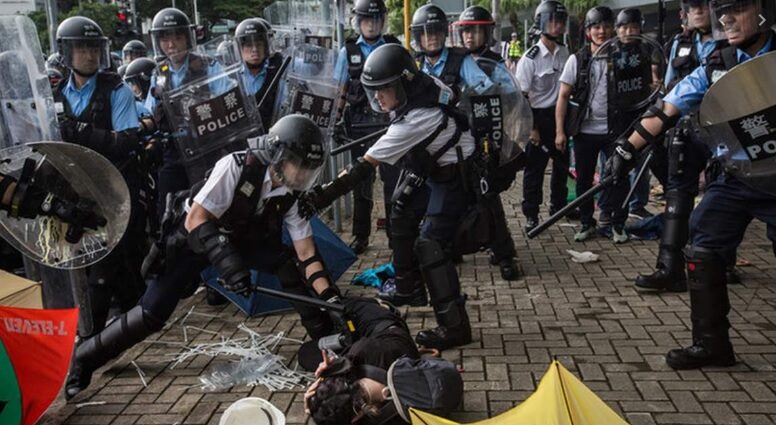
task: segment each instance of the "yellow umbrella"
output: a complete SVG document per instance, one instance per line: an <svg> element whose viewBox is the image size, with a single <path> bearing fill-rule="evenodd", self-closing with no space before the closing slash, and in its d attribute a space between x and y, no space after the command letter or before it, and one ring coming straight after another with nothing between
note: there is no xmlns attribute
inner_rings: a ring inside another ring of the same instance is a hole
<svg viewBox="0 0 776 425"><path fill-rule="evenodd" d="M521 404L493 418L468 424L471 425L598 425L602 424L611 425L629 425L578 379L557 361L553 361L533 394ZM413 425L463 425L456 422L435 416L418 410L410 409L410 413Z"/></svg>

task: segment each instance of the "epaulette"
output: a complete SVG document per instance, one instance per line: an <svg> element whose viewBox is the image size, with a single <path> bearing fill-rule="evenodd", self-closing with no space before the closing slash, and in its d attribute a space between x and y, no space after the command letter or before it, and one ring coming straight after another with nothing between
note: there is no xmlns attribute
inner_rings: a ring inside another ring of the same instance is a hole
<svg viewBox="0 0 776 425"><path fill-rule="evenodd" d="M534 60L537 55L539 54L540 50L539 46L535 45L528 50L524 56L532 60Z"/></svg>

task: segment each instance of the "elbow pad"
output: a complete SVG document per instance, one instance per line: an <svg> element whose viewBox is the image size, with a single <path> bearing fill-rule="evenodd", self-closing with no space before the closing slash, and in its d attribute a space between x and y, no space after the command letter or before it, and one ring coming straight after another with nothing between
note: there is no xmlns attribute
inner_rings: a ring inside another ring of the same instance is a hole
<svg viewBox="0 0 776 425"><path fill-rule="evenodd" d="M649 109L642 115L641 120L635 123L634 127L635 131L651 145L655 145L659 144L666 132L675 126L680 118L680 116L669 117L662 110L663 101L661 100L649 107ZM662 123L659 133L655 135L651 134L641 123L642 119L657 117Z"/></svg>

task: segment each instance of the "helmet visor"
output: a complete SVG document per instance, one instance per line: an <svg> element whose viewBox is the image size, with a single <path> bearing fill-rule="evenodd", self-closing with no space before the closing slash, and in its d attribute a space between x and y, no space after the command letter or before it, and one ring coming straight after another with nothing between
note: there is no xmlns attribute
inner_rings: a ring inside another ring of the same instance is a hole
<svg viewBox="0 0 776 425"><path fill-rule="evenodd" d="M111 63L110 59L109 44L109 40L104 36L99 38L85 38L63 39L60 44L65 65L70 69L75 70L84 75L90 75L99 71L110 68Z"/></svg>
<svg viewBox="0 0 776 425"><path fill-rule="evenodd" d="M763 10L763 0L711 0L709 3L713 37L717 40L727 40L733 45L741 45L760 33L769 29L772 22L765 18L766 14Z"/></svg>
<svg viewBox="0 0 776 425"><path fill-rule="evenodd" d="M157 58L162 57L166 57L175 60L176 57L183 56L190 50L196 46L196 39L193 27L177 27L167 29L152 31L151 36L154 54Z"/></svg>
<svg viewBox="0 0 776 425"><path fill-rule="evenodd" d="M453 45L465 48L472 52L477 51L483 47L490 47L495 44L494 29L494 25L492 21L466 21L462 22L457 22L453 24Z"/></svg>
<svg viewBox="0 0 776 425"><path fill-rule="evenodd" d="M561 39L567 32L568 13L548 12L540 13L537 25L541 33L549 36L555 39Z"/></svg>
<svg viewBox="0 0 776 425"><path fill-rule="evenodd" d="M365 94L369 100L371 108L375 111L381 113L387 113L395 110L406 104L407 98L401 79L396 80L380 86L368 86L364 85Z"/></svg>
<svg viewBox="0 0 776 425"><path fill-rule="evenodd" d="M446 38L448 34L448 25L443 22L438 22L434 23L422 24L412 26L412 48L417 51L433 56L439 53L445 46Z"/></svg>
<svg viewBox="0 0 776 425"><path fill-rule="evenodd" d="M288 148L282 148L277 150L271 160L276 177L288 188L295 191L306 191L311 189L318 181L322 173L327 157L327 153L323 146L318 144L311 144L307 149L307 154L303 157L296 152Z"/></svg>
<svg viewBox="0 0 776 425"><path fill-rule="evenodd" d="M384 27L385 21L383 14L366 15L360 14L356 14L351 21L352 29L358 34L367 39L374 39L379 37L382 33Z"/></svg>

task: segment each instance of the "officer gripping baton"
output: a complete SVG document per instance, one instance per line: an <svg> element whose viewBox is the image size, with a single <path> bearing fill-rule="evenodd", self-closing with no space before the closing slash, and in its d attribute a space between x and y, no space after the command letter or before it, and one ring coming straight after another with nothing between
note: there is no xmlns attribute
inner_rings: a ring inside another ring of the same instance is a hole
<svg viewBox="0 0 776 425"><path fill-rule="evenodd" d="M351 149L358 145L380 137L387 132L388 128L387 127L367 135L331 150L330 154L335 155Z"/></svg>
<svg viewBox="0 0 776 425"><path fill-rule="evenodd" d="M644 161L632 184L628 193L621 206L622 209L626 208L629 204L630 200L649 166L649 164L653 157L653 151L650 151Z"/></svg>

